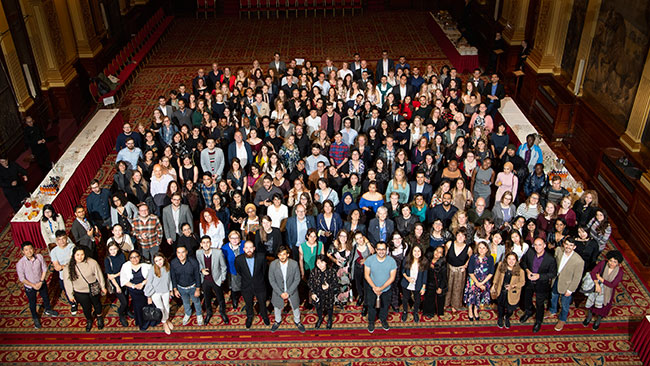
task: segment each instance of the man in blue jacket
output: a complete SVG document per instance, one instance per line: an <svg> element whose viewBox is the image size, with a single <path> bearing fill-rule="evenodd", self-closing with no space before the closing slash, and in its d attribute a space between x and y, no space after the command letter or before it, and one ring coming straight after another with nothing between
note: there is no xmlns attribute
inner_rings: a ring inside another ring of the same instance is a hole
<svg viewBox="0 0 650 366"><path fill-rule="evenodd" d="M311 228L316 228L316 222L314 216L306 216L306 208L301 204L297 204L295 207L295 214L288 218L286 224L286 228L287 242L292 248L297 249L297 247L305 241L307 230Z"/></svg>

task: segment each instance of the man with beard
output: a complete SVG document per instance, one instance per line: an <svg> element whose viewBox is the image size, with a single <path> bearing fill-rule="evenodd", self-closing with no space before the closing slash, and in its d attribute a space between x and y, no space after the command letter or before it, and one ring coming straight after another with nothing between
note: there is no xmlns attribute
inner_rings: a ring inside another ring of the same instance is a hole
<svg viewBox="0 0 650 366"><path fill-rule="evenodd" d="M431 213L430 221L431 223L437 219L440 219L443 223L444 227L449 227L451 223L452 218L458 210L458 208L452 205L452 194L449 192L445 192L442 197L442 204L437 205L430 211Z"/></svg>
<svg viewBox="0 0 650 366"><path fill-rule="evenodd" d="M266 269L266 259L263 253L255 253L255 244L251 241L246 241L244 245L244 254L241 254L235 258L235 267L237 274L241 276L241 291L245 302L246 316L246 328L249 329L252 325L254 313L254 298L257 298L259 306L259 311L265 325L270 325L270 321L267 313L266 302L267 297L265 277Z"/></svg>

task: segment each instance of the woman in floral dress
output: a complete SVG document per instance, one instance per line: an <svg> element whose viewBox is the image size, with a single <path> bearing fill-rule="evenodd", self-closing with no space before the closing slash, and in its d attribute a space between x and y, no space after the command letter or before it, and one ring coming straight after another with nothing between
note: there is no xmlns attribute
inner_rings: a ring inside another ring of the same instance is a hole
<svg viewBox="0 0 650 366"><path fill-rule="evenodd" d="M468 315L470 322L475 319L480 320L479 315L479 310L480 306L489 304L491 300L490 292L491 280L494 274L494 261L485 242L482 241L477 243L477 253L473 254L470 258L467 270L468 278L464 293L464 301L468 306Z"/></svg>
<svg viewBox="0 0 650 366"><path fill-rule="evenodd" d="M352 236L345 230L341 230L338 235L337 239L333 242L328 251L327 255L334 265L333 266L338 279L338 290L335 297L335 304L342 307L344 306L352 300L351 276L352 250Z"/></svg>

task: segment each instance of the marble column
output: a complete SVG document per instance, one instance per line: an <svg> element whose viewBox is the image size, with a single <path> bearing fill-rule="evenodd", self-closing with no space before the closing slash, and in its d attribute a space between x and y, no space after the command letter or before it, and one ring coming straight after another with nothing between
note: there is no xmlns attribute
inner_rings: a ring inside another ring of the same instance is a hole
<svg viewBox="0 0 650 366"><path fill-rule="evenodd" d="M537 74L544 73L551 73L559 75L561 70L561 63L565 41L573 3L573 0L541 0L540 4L538 22L537 20L535 43L531 52L526 62Z"/></svg>

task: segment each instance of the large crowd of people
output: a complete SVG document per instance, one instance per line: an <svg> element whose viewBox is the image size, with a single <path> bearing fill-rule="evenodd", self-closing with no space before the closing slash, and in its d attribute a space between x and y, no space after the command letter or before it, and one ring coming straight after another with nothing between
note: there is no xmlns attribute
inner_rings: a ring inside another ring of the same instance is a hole
<svg viewBox="0 0 650 366"><path fill-rule="evenodd" d="M374 69L359 54L337 66L329 59L322 65L281 60L279 53L265 68L256 60L249 69L232 70L214 63L209 73L200 68L195 78L160 98L149 122L125 125L116 142L116 172L110 188L92 180L86 206L77 206L70 231L66 232L63 218L49 204L43 208L41 231L73 315L80 304L90 332L96 319L99 330L104 327L101 301L117 301L120 323L127 327L131 316L142 331L153 325L142 309L152 304L162 312L162 330L171 334L170 301L182 301L184 326L195 312L197 325L210 324L217 308L223 325L243 302L247 329L253 325L256 301L260 317L272 332L280 328L285 308L291 310L295 327L304 333L301 312L314 310L319 317L314 326L332 328L336 311L356 303L373 333L377 317L383 330L389 330L388 311L401 312L401 321L441 317L447 312L467 311L469 321L479 320L491 305L497 310L497 327L510 328L510 317L520 308L522 324L534 316L533 330L538 332L545 318L556 318L555 330L562 331L575 293L582 289L589 312L583 324L596 330L611 309L614 290L622 280L621 253L610 250L600 259L612 230L605 211L599 208L596 191L586 191L579 197L566 190L559 175L548 178L535 134L518 146L508 137L507 126L496 117L505 92L497 74L485 75L478 69L463 77L454 68L410 65L404 56L393 62L384 50ZM57 316L47 298L47 261L26 241L18 269L37 329L41 327L36 307L37 292L42 296L46 315Z"/></svg>

